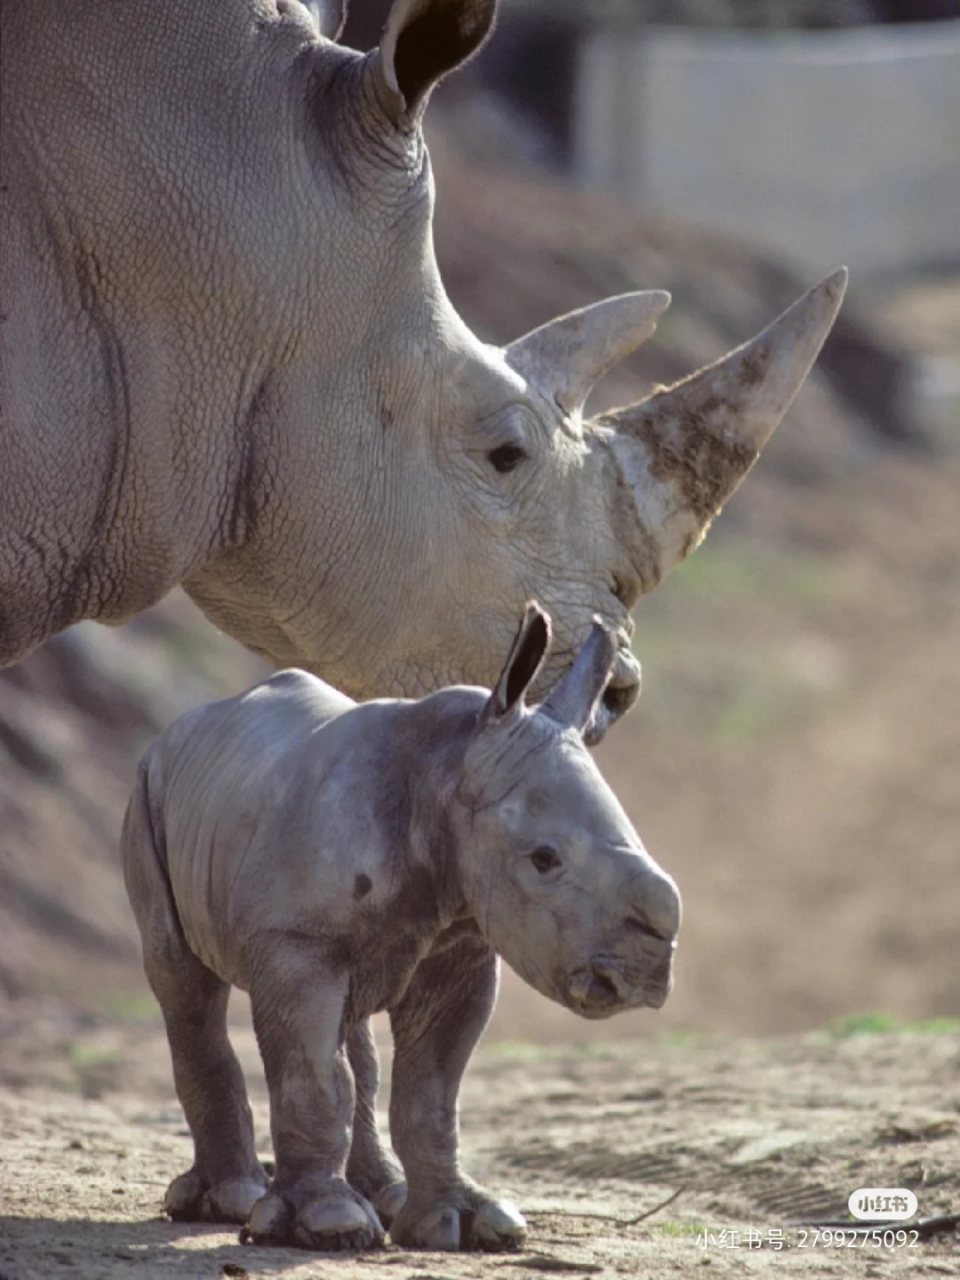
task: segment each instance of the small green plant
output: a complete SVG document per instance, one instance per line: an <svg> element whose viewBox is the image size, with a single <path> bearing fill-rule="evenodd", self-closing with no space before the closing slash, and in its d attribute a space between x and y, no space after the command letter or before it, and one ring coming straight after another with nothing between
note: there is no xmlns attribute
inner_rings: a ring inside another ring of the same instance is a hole
<svg viewBox="0 0 960 1280"><path fill-rule="evenodd" d="M660 1044L681 1048L698 1049L710 1043L711 1039L708 1035L698 1031L677 1029L660 1032L656 1037Z"/></svg>
<svg viewBox="0 0 960 1280"><path fill-rule="evenodd" d="M119 1050L114 1046L109 1046L92 1043L76 1043L71 1046L69 1053L70 1061L74 1068L80 1072L84 1072L96 1067L113 1064L119 1060Z"/></svg>
<svg viewBox="0 0 960 1280"><path fill-rule="evenodd" d="M827 1036L832 1039L843 1039L864 1035L891 1034L931 1034L954 1035L960 1034L960 1019L944 1017L904 1021L891 1014L883 1012L846 1015L833 1020L824 1029Z"/></svg>
<svg viewBox="0 0 960 1280"><path fill-rule="evenodd" d="M697 1223L682 1223L669 1220L663 1222L650 1222L650 1228L672 1237L697 1237L709 1230L705 1225Z"/></svg>
<svg viewBox="0 0 960 1280"><path fill-rule="evenodd" d="M506 1039L495 1039L484 1042L479 1051L481 1056L515 1062L564 1060L572 1056L606 1060L614 1059L618 1056L616 1045L602 1041L590 1041L568 1044L546 1044L533 1041Z"/></svg>
<svg viewBox="0 0 960 1280"><path fill-rule="evenodd" d="M102 993L99 1002L104 1013L113 1020L139 1024L157 1021L161 1017L159 1007L153 996L145 992L124 990L111 990Z"/></svg>
<svg viewBox="0 0 960 1280"><path fill-rule="evenodd" d="M731 692L717 708L708 727L713 743L720 748L734 748L748 746L788 726L810 702L802 696L802 691L778 686L774 680L766 680L755 678L744 680L744 686Z"/></svg>
<svg viewBox="0 0 960 1280"><path fill-rule="evenodd" d="M679 566L673 575L677 590L708 598L775 599L782 604L815 604L832 597L837 589L837 574L835 564L828 557L792 553L773 556L744 541L729 539L707 544Z"/></svg>
<svg viewBox="0 0 960 1280"><path fill-rule="evenodd" d="M88 1043L78 1042L71 1045L69 1051L69 1060L75 1076L74 1085L85 1098L99 1098L108 1088L113 1087L121 1060L120 1052L116 1046L93 1042Z"/></svg>

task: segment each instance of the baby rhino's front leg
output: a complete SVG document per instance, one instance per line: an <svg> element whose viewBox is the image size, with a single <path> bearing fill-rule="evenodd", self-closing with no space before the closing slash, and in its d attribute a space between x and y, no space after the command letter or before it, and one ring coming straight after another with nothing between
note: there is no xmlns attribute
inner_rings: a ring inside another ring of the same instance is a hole
<svg viewBox="0 0 960 1280"><path fill-rule="evenodd" d="M518 1248L525 1238L525 1221L511 1202L497 1199L461 1172L458 1156L457 1102L463 1072L494 1008L497 982L497 957L481 938L471 935L420 964L399 1006L391 1014L395 1047L390 1106L391 1138L407 1175L408 1195L390 1230L393 1241L403 1246L442 1250L476 1249L498 1251Z"/></svg>
<svg viewBox="0 0 960 1280"><path fill-rule="evenodd" d="M247 1232L253 1243L291 1245L325 1251L368 1248L383 1243L383 1229L373 1205L347 1183L346 1172L355 1102L354 1082L341 1036L347 980L333 969L315 945L302 939L272 936L269 951L258 956L250 992L253 1018L268 1083L276 1175L268 1193L253 1206Z"/></svg>

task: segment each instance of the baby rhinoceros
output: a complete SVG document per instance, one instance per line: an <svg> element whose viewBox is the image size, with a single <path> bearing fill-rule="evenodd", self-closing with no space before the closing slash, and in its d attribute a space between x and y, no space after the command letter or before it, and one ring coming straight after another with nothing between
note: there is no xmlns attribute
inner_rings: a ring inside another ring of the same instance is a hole
<svg viewBox="0 0 960 1280"><path fill-rule="evenodd" d="M522 1242L526 1225L514 1206L491 1195L462 1173L458 1158L457 1104L462 1074L495 1005L499 954L535 989L589 1019L665 1001L681 905L675 883L652 861L584 746L583 736L613 667L618 641L597 623L573 666L538 707L523 698L549 647L549 618L531 605L495 689L450 687L417 701L385 700L359 705L304 671L286 670L238 697L200 708L176 721L145 754L125 821L122 852L126 883L142 936L145 970L165 1017L177 1090L196 1144L194 1166L170 1185L164 1205L172 1218L243 1222L252 1241L330 1250L382 1244L385 1224L400 1245L437 1249L508 1249ZM271 1182L257 1158L244 1080L225 1030L230 985L248 991L269 1091L276 1175ZM368 1019L389 1010L395 1048L389 1116L392 1141L403 1169L381 1145L373 1113L379 1072Z"/></svg>

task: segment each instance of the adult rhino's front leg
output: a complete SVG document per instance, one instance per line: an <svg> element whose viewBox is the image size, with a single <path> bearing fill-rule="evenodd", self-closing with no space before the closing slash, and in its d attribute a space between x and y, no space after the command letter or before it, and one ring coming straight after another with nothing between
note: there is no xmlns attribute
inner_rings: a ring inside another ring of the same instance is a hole
<svg viewBox="0 0 960 1280"><path fill-rule="evenodd" d="M498 1199L465 1175L459 1165L457 1107L462 1074L494 1008L497 984L497 957L481 938L471 935L421 963L398 1008L391 1015L395 1046L390 1105L391 1136L407 1177L408 1196L392 1225L390 1237L402 1246L441 1250L507 1250L519 1247L525 1238L526 1224L512 1202Z"/></svg>
<svg viewBox="0 0 960 1280"><path fill-rule="evenodd" d="M273 937L257 960L250 992L253 1018L268 1083L276 1174L268 1193L254 1205L244 1234L254 1243L296 1246L324 1251L364 1249L382 1244L385 1235L375 1208L366 1197L350 1185L346 1173L355 1103L354 1079L342 1041L342 1027L348 983L327 963L320 948L300 938Z"/></svg>

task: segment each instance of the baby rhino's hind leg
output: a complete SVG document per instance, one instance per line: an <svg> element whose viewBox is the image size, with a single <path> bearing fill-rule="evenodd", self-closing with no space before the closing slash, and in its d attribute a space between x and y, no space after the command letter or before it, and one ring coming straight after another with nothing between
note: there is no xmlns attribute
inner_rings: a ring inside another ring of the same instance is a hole
<svg viewBox="0 0 960 1280"><path fill-rule="evenodd" d="M245 1223L255 1203L267 1192L269 1180L256 1155L252 1118L241 1069L228 1039L225 1020L230 987L198 963L185 982L179 973L174 983L168 984L169 975L148 975L163 1011L172 1057L176 1090L194 1139L195 1155L193 1167L170 1183L163 1202L166 1212L175 1220Z"/></svg>
<svg viewBox="0 0 960 1280"><path fill-rule="evenodd" d="M171 1052L176 1089L195 1143L194 1167L171 1183L165 1197L165 1209L173 1219L243 1223L268 1186L268 1178L255 1153L252 1118L242 1072L227 1035L225 1019L230 987L202 964L187 946L162 862L159 857L147 800L146 771L143 767L125 820L122 841L122 857L126 885L142 937L145 972L163 1013Z"/></svg>

